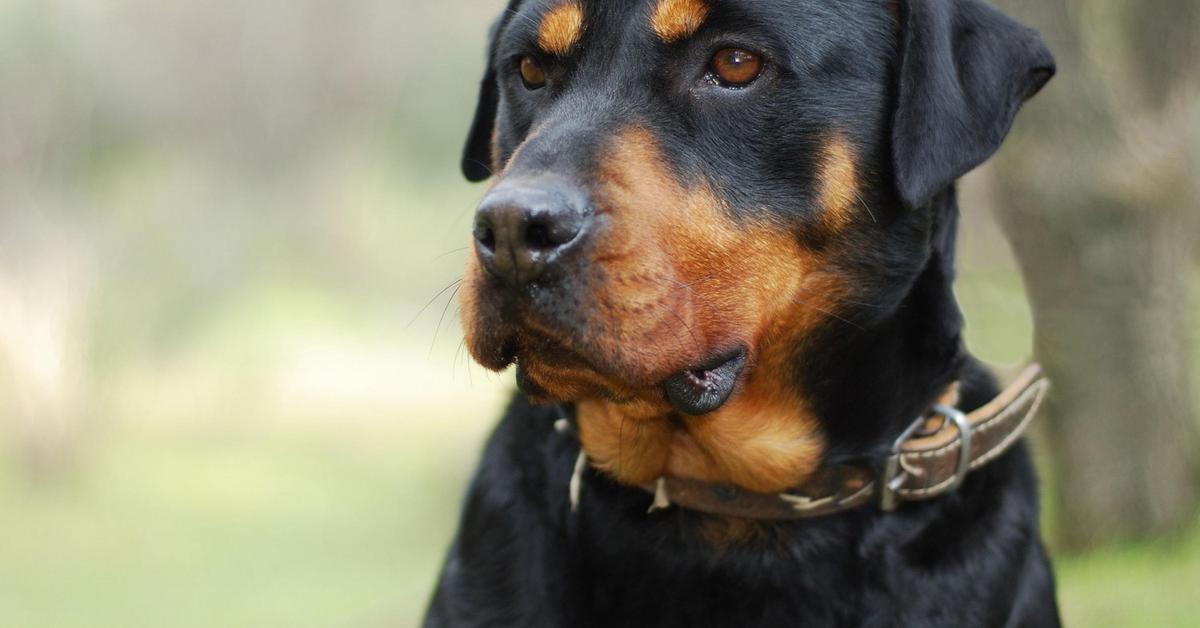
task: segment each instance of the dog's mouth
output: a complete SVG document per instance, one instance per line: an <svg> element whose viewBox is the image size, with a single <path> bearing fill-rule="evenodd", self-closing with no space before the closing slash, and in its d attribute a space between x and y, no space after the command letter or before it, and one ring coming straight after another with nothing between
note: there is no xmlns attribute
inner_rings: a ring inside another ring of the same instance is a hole
<svg viewBox="0 0 1200 628"><path fill-rule="evenodd" d="M717 411L731 398L747 363L747 354L745 350L740 349L735 352L717 358L700 368L686 370L671 377L663 383L662 387L668 401L675 410L688 416L700 416Z"/></svg>
<svg viewBox="0 0 1200 628"><path fill-rule="evenodd" d="M645 379L593 364L580 353L564 349L548 351L544 346L535 351L514 349L510 363L516 365L516 381L520 390L533 399L548 402L578 401L577 396L581 390L592 390L591 394L617 402L623 402L656 397L679 414L696 417L716 412L734 396L748 363L748 351L743 347L719 353L666 377L661 376ZM573 378L584 380L588 383L581 386L570 385ZM547 375L547 368L554 370L554 375Z"/></svg>

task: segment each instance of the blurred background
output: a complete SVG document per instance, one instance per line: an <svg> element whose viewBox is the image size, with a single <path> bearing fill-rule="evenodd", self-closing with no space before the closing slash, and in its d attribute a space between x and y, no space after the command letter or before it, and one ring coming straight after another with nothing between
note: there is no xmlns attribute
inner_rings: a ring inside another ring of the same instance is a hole
<svg viewBox="0 0 1200 628"><path fill-rule="evenodd" d="M416 625L456 522L461 496L482 442L513 385L470 364L461 345L454 297L478 189L460 180L456 165L482 69L484 35L502 0L407 0L204 2L193 0L0 0L0 628L387 627ZM1200 151L1200 7L1192 0L1003 0L1005 9L1042 30L1060 59L1060 76L1019 118L1018 130L996 162L965 181L960 296L969 320L969 344L978 355L1006 370L1038 353L1057 382L1055 397L1034 438L1045 481L1045 526L1059 569L1063 610L1073 626L1180 626L1200 623L1200 522L1197 518L1200 343L1197 164Z"/></svg>

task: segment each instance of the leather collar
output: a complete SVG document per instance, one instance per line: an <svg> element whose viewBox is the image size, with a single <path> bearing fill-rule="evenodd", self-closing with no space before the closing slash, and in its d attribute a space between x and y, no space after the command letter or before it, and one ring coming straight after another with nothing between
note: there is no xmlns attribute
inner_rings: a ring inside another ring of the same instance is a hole
<svg viewBox="0 0 1200 628"><path fill-rule="evenodd" d="M650 513L673 506L708 514L758 520L793 520L826 516L876 503L883 511L895 510L901 502L930 500L956 490L967 475L999 457L1020 440L1043 401L1050 384L1037 364L1028 367L997 398L967 414L955 410L956 386L897 439L891 454L880 464L863 463L821 467L804 485L781 493L755 493L731 486L673 477L660 478L655 485L642 487L654 496ZM588 465L586 454L581 451L570 484L571 510L576 510L580 501L583 475ZM566 412L555 428L566 434L574 429Z"/></svg>

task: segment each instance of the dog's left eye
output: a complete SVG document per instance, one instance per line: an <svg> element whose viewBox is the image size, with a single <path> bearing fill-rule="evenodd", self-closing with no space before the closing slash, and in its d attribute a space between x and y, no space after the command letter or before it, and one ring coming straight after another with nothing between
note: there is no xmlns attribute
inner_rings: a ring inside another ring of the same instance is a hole
<svg viewBox="0 0 1200 628"><path fill-rule="evenodd" d="M746 87L756 79L762 73L763 63L761 56L747 50L738 48L727 48L719 51L714 55L710 63L710 72L717 82L725 87L738 88Z"/></svg>
<svg viewBox="0 0 1200 628"><path fill-rule="evenodd" d="M545 71L539 62L531 56L524 56L519 63L519 70L525 87L530 90L535 90L540 89L546 85L547 78Z"/></svg>

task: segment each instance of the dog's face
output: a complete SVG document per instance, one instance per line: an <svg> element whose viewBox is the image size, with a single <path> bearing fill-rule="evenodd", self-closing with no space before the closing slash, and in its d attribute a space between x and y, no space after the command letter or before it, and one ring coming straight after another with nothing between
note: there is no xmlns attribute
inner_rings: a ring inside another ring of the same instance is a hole
<svg viewBox="0 0 1200 628"><path fill-rule="evenodd" d="M491 164L501 172L477 222L478 243L465 284L467 335L472 352L486 367L503 368L516 360L529 391L555 400L656 398L671 377L737 361L757 366L770 336L782 347L782 334L797 335L830 316L865 287L839 259L853 241L880 235L868 200L887 167L880 132L886 127L888 68L894 25L884 5L862 21L830 9L814 17L805 2L576 2L522 2L500 33L496 54L500 98ZM732 371L715 399L679 404L692 413L714 410L737 374ZM569 224L561 242L534 243L538 230ZM511 255L548 258L526 264ZM524 216L495 216L513 210Z"/></svg>
<svg viewBox="0 0 1200 628"><path fill-rule="evenodd" d="M843 327L847 333L865 330L894 310L930 257L933 217L923 209L931 197L994 150L1020 100L1043 81L1041 65L987 51L994 60L952 59L950 76L942 75L948 55L963 56L954 21L961 16L1004 20L970 1L939 0L938 4L971 6L973 12L910 7L891 0L527 0L512 3L493 32L488 76L463 167L471 179L496 176L476 215L472 252L461 292L467 346L478 362L497 371L516 364L521 388L537 400L580 403L585 445L602 467L607 453L632 451L634 461L608 461L607 468L626 481L641 483L670 470L765 490L786 486L812 468L820 449L819 425L806 406L798 370L814 367L803 358L818 330ZM970 82L992 81L997 103L937 103L926 91L944 88L949 99L969 96ZM958 78L952 70L991 70L997 63L1015 67L1002 75ZM981 127L946 131L921 126L968 124L982 116Z"/></svg>

